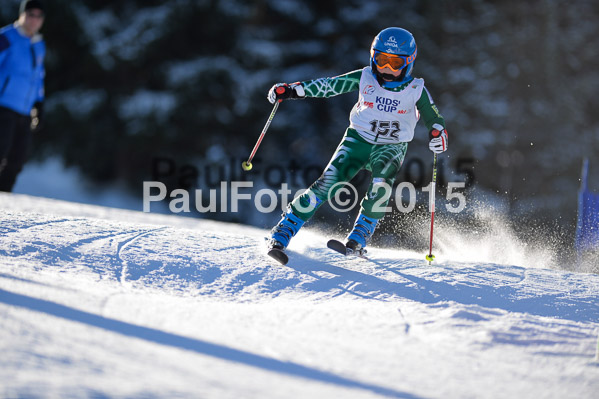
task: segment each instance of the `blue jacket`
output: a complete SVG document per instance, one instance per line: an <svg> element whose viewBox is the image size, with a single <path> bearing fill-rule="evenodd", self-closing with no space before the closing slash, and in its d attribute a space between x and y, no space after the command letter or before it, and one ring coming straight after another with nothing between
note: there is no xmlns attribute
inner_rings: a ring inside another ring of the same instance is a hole
<svg viewBox="0 0 599 399"><path fill-rule="evenodd" d="M9 25L0 29L0 107L8 108L22 115L29 115L34 103L44 100L44 81L45 71L44 66L45 44L40 35L30 38L21 33L16 25Z"/></svg>

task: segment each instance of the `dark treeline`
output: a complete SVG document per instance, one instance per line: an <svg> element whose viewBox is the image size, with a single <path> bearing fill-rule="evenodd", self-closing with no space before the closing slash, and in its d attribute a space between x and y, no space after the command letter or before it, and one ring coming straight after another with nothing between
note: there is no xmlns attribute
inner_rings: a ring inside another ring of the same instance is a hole
<svg viewBox="0 0 599 399"><path fill-rule="evenodd" d="M587 0L560 2L555 0L517 1L449 0L310 1L280 0L243 1L47 0L48 14L43 30L47 43L47 128L36 137L35 157L61 156L67 166L76 166L92 181L105 183L126 182L133 191L141 195L141 182L156 176L156 159L168 159L176 175L166 180L171 189L181 185L181 166L238 163L249 153L271 109L265 95L272 84L340 74L367 65L371 40L383 27L400 26L413 32L419 47L414 74L423 78L447 121L451 148L445 160L446 180L463 181L467 175L474 178L474 186L490 201L504 202L514 219L525 214L571 227L575 221L579 171L583 157L591 158L591 187L598 188L599 117L596 94L599 48L595 44L598 31L599 3ZM299 165L325 165L346 128L348 115L357 96L347 95L327 100L284 102L259 153L262 163L289 165L290 158ZM407 155L429 164L431 158L421 125ZM16 19L19 1L1 0L0 15L2 26ZM192 173L191 186L204 184Z"/></svg>

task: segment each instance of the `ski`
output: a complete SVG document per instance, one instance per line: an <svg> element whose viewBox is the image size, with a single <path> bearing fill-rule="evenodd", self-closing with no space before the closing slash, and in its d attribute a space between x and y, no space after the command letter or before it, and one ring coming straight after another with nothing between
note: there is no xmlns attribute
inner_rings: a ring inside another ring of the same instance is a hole
<svg viewBox="0 0 599 399"><path fill-rule="evenodd" d="M367 259L365 258L366 251L367 250L363 249L359 251L355 251L350 248L346 247L346 245L339 241L334 239L332 239L327 242L327 247L343 255L347 256L351 255Z"/></svg>
<svg viewBox="0 0 599 399"><path fill-rule="evenodd" d="M332 239L327 242L327 247L335 251L344 255L347 255L347 247L341 242L337 240Z"/></svg>
<svg viewBox="0 0 599 399"><path fill-rule="evenodd" d="M277 261L282 265L286 265L288 262L288 257L286 253L282 250L277 248L269 248L268 252L267 253L269 256Z"/></svg>
<svg viewBox="0 0 599 399"><path fill-rule="evenodd" d="M274 241L269 237L264 237L267 253L267 255L274 259L282 265L286 265L288 262L288 256L285 252L284 249L274 246Z"/></svg>

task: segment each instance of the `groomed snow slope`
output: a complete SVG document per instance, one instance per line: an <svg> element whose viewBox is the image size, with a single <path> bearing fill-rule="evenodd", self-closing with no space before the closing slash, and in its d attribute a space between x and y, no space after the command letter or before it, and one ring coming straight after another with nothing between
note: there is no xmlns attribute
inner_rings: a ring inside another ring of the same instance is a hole
<svg viewBox="0 0 599 399"><path fill-rule="evenodd" d="M454 260L427 266L421 254L373 248L369 260L347 259L325 248L326 238L306 229L292 242L289 266L282 267L263 255L263 231L245 226L111 209L18 195L1 194L0 208L0 398L42 397L215 398L596 398L599 391L599 365L594 361L599 327L599 275Z"/></svg>

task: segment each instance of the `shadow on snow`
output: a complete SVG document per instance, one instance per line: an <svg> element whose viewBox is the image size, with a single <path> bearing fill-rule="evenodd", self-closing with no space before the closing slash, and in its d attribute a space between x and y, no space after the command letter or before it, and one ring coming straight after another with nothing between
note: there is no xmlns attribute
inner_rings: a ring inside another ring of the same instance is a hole
<svg viewBox="0 0 599 399"><path fill-rule="evenodd" d="M13 306L16 306L77 322L123 335L128 336L163 345L186 350L224 360L238 363L268 371L307 379L319 382L333 384L347 388L367 390L382 395L395 398L417 399L421 397L380 386L356 381L331 373L291 362L286 362L260 355L196 339L165 332L157 329L140 326L97 315L53 302L11 292L0 289L0 302Z"/></svg>

